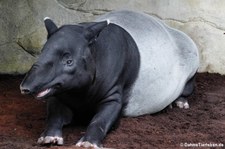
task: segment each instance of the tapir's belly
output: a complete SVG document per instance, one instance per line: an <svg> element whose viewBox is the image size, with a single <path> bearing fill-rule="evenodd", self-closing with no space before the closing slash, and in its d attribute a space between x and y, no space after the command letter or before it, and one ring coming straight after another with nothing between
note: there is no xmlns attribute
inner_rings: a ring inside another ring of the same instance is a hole
<svg viewBox="0 0 225 149"><path fill-rule="evenodd" d="M150 114L158 112L162 110L166 107L181 95L182 92L186 82L186 76L183 77L175 74L176 72L172 74L167 73L169 74L160 74L152 79L150 75L143 75L143 73L142 72L136 82L131 93L128 104L124 108L123 112L124 116L137 116L146 114Z"/></svg>

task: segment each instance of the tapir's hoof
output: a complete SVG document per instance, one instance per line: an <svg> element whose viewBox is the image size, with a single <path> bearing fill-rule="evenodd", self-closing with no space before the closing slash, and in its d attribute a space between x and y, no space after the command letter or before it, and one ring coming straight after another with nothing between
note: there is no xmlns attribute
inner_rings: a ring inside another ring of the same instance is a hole
<svg viewBox="0 0 225 149"><path fill-rule="evenodd" d="M175 102L177 106L178 107L184 109L188 109L189 107L188 101L186 99L182 98L175 101Z"/></svg>
<svg viewBox="0 0 225 149"><path fill-rule="evenodd" d="M62 137L54 136L55 137L51 136L46 136L44 137L40 137L37 142L38 144L43 145L53 144L54 145L63 145L63 138Z"/></svg>
<svg viewBox="0 0 225 149"><path fill-rule="evenodd" d="M76 145L76 146L81 147L88 148L101 149L100 147L99 147L95 144L93 144L87 141L81 142L83 141L79 141Z"/></svg>

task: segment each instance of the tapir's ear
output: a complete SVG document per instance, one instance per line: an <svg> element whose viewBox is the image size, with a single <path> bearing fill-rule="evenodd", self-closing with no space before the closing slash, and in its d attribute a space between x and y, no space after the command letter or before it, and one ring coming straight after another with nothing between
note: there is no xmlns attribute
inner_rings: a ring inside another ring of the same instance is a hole
<svg viewBox="0 0 225 149"><path fill-rule="evenodd" d="M92 39L100 33L102 29L104 29L109 23L108 19L107 21L99 22L93 24L85 29L85 36L88 41L92 40Z"/></svg>
<svg viewBox="0 0 225 149"><path fill-rule="evenodd" d="M47 38L49 38L55 31L56 33L57 28L58 29L56 25L49 17L45 17L44 20L45 26L48 33Z"/></svg>

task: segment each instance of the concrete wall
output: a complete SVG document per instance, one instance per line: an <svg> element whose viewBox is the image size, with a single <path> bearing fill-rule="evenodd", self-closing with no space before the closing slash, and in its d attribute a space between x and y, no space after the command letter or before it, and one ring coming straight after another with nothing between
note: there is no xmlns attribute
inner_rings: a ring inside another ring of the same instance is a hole
<svg viewBox="0 0 225 149"><path fill-rule="evenodd" d="M0 3L0 73L15 74L25 73L30 67L37 57L43 44L46 42L46 33L43 22L43 18L47 16L51 17L59 25L70 23L77 23L85 21L90 21L97 17L97 16L116 9L129 9L142 11L159 18L169 25L181 30L188 34L195 42L199 48L201 63L199 70L199 72L207 72L225 74L225 34L225 1L219 0L1 0Z"/></svg>

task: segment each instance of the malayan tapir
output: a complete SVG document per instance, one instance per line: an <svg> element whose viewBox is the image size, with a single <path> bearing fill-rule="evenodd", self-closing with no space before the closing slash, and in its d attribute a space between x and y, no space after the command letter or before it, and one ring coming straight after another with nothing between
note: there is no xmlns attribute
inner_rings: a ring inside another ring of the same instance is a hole
<svg viewBox="0 0 225 149"><path fill-rule="evenodd" d="M77 146L88 147L100 147L105 136L116 122L120 116L137 116L155 113L160 111L172 103L177 101L178 106L182 108L188 108L189 106L185 98L193 92L195 75L199 65L199 59L198 50L195 44L187 35L182 32L167 26L159 20L153 17L143 13L125 10L120 10L107 13L96 20L92 22L73 25L64 25L59 28L53 22L50 18L46 18L44 22L48 33L47 40L37 61L31 68L25 77L20 86L22 94L32 94L38 99L46 99L47 103L47 123L46 128L38 140L40 145L50 144L63 145L62 130L63 126L69 124L72 120L86 117L90 119L86 132L82 138L76 144Z"/></svg>

